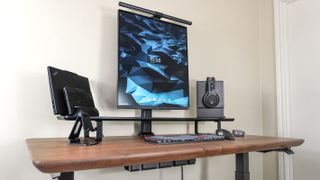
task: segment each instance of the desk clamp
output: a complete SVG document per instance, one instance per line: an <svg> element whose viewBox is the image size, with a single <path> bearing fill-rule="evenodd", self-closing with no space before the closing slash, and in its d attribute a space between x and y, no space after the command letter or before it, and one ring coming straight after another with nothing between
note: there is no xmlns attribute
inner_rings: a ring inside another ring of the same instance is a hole
<svg viewBox="0 0 320 180"><path fill-rule="evenodd" d="M74 116L73 116L76 120L76 121L68 138L71 145L72 144L77 144L84 145L88 146L97 144L101 141L103 137L102 130L103 126L102 121L97 121L97 123L96 128L94 128L91 121L89 112L92 112L93 108L79 107L74 107L76 108L76 112ZM79 137L82 127L84 131L84 138L82 142ZM96 137L94 138L90 137L90 132L93 132L96 131Z"/></svg>

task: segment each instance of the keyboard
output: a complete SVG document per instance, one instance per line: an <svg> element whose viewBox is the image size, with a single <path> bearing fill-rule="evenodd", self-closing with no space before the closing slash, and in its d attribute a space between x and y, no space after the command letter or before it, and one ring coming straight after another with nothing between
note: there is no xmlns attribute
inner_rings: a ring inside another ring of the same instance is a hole
<svg viewBox="0 0 320 180"><path fill-rule="evenodd" d="M218 135L214 134L184 134L182 135L164 135L146 136L145 135L144 140L147 142L158 144L171 144L190 143L197 142L216 141L220 141L225 139L225 137L223 136Z"/></svg>

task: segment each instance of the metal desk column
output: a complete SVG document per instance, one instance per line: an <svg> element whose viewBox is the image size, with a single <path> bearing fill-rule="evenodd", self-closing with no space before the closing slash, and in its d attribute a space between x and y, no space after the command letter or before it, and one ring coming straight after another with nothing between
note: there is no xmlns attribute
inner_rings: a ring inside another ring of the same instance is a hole
<svg viewBox="0 0 320 180"><path fill-rule="evenodd" d="M249 163L249 153L242 153L240 154L236 154L236 165L235 180L250 180Z"/></svg>

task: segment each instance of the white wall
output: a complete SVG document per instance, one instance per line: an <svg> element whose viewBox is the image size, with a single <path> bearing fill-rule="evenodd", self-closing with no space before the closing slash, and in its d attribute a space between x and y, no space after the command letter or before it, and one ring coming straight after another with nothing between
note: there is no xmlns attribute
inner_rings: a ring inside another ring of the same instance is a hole
<svg viewBox="0 0 320 180"><path fill-rule="evenodd" d="M11 0L9 1L0 1L0 70L1 85L0 92L1 96L0 157L0 171L1 179L8 180L33 179L49 179L48 175L40 173L32 164L25 143L25 139L39 137L67 137L73 123L58 120L53 116L50 102L46 66L50 65L76 72L89 77L96 103L101 115L118 116L135 116L139 112L132 110L116 110L117 34L117 1L109 0ZM226 116L235 117L236 121L232 123L225 123L224 127L229 129L236 128L245 130L249 134L263 134L260 58L259 54L261 34L259 28L264 21L258 16L262 5L255 0L206 0L200 1L170 0L128 0L127 2L164 12L193 21L193 25L189 27L189 65L191 100L191 108L187 111L167 111L155 112L154 116L173 116L186 117L195 116L195 80L204 80L206 76L213 75L225 81ZM199 180L215 179L226 180L234 179L234 156L229 156L200 159L195 166L186 167L186 179ZM77 172L75 177L79 180L84 179L160 179L179 179L179 168L156 170L134 173L125 172L122 167ZM134 134L134 123L130 122L105 122L104 132L105 136L128 135ZM193 129L192 124L171 122L169 123L154 123L154 133L184 133ZM262 154L252 153L250 161L251 179L261 180L263 175ZM200 126L206 131L212 130L215 126L211 123L205 123Z"/></svg>
<svg viewBox="0 0 320 180"><path fill-rule="evenodd" d="M319 147L320 140L319 131L320 123L318 115L320 106L320 73L319 69L320 65L320 53L319 49L320 43L320 37L319 33L320 29L320 23L317 19L320 15L320 2L317 0L299 0L288 5L287 39L288 45L288 69L289 97L290 130L291 136L305 139L305 143L300 147L296 149L296 154L293 158L293 179L298 180L302 179L315 180L319 179L320 174L319 170L320 166L320 145Z"/></svg>

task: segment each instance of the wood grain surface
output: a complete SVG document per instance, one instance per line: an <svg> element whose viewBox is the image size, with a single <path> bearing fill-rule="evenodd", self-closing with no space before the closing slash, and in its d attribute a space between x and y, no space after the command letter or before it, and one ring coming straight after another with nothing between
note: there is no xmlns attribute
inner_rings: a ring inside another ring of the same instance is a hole
<svg viewBox="0 0 320 180"><path fill-rule="evenodd" d="M115 166L120 166L138 164L163 162L175 160L195 159L201 157L225 155L257 151L277 149L293 147L300 145L305 141L301 139L254 136L250 135L243 138L238 138L234 141L224 141L204 142L180 144L163 145L146 143L142 138L136 137L104 137L103 141L99 145L89 146L69 145L67 139L59 138L54 138L30 139L26 140L33 164L41 171L45 173L70 172L80 170L103 168Z"/></svg>

